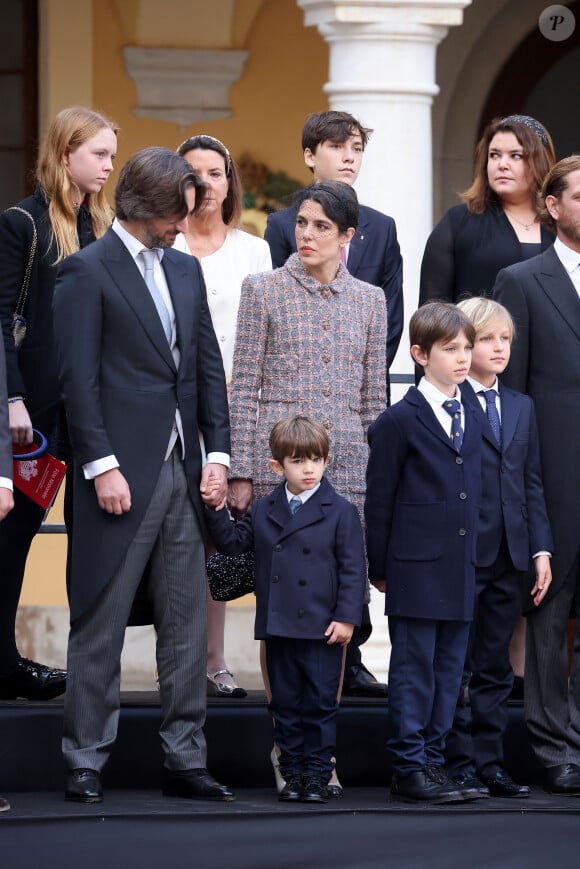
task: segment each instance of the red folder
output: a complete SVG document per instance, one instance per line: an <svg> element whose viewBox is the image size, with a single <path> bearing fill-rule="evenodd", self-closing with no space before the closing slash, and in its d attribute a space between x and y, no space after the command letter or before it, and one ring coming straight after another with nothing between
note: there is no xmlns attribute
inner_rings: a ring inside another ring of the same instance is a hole
<svg viewBox="0 0 580 869"><path fill-rule="evenodd" d="M19 447L19 458L13 460L13 481L15 486L39 505L46 511L52 506L66 472L66 465L47 452L38 457L27 459L25 455L28 452L32 453L37 451L37 444L32 443L29 447Z"/></svg>

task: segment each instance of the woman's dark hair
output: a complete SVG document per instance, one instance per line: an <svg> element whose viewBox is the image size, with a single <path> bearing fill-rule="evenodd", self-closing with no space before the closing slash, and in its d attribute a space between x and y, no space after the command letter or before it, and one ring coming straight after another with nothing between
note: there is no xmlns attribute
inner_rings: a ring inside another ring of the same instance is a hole
<svg viewBox="0 0 580 869"><path fill-rule="evenodd" d="M556 159L552 140L546 128L535 119L528 116L512 115L505 118L496 118L489 123L476 147L474 163L474 177L471 186L460 195L470 212L480 214L486 211L492 203L500 201L490 186L488 179L487 169L489 146L494 136L500 132L512 132L521 146L526 163L529 168L532 200L537 211L540 206L539 197L544 179Z"/></svg>
<svg viewBox="0 0 580 869"><path fill-rule="evenodd" d="M189 138L182 143L177 150L178 154L183 157L189 152L195 150L212 150L219 154L224 160L226 177L228 181L228 191L222 206L222 218L225 225L237 227L241 218L243 203L243 190L238 168L225 145L218 139L212 136L201 134Z"/></svg>
<svg viewBox="0 0 580 869"><path fill-rule="evenodd" d="M205 186L190 165L173 151L162 147L151 147L140 151L129 158L121 171L115 190L115 203L116 215L120 220L141 221L157 218L176 218L183 219L188 213L186 190L195 187L195 213L203 202Z"/></svg>
<svg viewBox="0 0 580 869"><path fill-rule="evenodd" d="M350 228L357 229L359 217L359 205L356 193L350 185L339 181L318 181L298 192L294 198L299 207L304 201L312 201L319 204L327 218L337 224L340 232L345 232Z"/></svg>

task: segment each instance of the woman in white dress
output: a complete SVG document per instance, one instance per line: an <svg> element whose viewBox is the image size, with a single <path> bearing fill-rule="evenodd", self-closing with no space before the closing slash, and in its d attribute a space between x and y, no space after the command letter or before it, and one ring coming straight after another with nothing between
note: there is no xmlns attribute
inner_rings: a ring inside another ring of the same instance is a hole
<svg viewBox="0 0 580 869"><path fill-rule="evenodd" d="M206 135L197 135L186 140L178 147L178 152L196 171L207 187L204 205L195 216L189 218L187 232L177 236L174 248L193 255L199 259L205 279L209 308L222 356L228 388L231 380L237 319L242 281L247 275L270 270L272 265L269 247L265 241L238 228L242 210L242 188L237 167L225 145L216 138ZM208 588L207 596L208 616L208 659L207 663L208 693L218 696L240 697L246 694L245 690L237 686L233 675L226 665L224 643L226 604L213 600Z"/></svg>

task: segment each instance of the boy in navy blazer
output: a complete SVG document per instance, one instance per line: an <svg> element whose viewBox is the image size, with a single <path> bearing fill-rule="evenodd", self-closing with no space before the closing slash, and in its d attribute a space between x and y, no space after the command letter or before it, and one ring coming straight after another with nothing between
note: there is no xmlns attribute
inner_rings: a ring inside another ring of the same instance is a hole
<svg viewBox="0 0 580 869"><path fill-rule="evenodd" d="M307 417L297 416L276 422L270 434L271 469L285 480L268 496L258 500L240 523L231 523L227 509L206 509L209 532L219 551L232 555L253 550L255 558L256 606L255 639L264 639L272 699L268 707L274 719L274 738L280 751L279 764L285 785L278 797L281 801L326 802L336 744L337 698L342 668L343 650L360 620L366 589L366 568L362 530L357 508L339 495L323 476L329 458L329 440L325 427Z"/></svg>
<svg viewBox="0 0 580 869"><path fill-rule="evenodd" d="M475 408L483 422L481 507L478 528L475 606L468 653L453 728L447 740L448 769L460 785L478 787L483 796L528 797L530 788L515 783L504 769L503 739L507 724L507 702L514 681L509 658L509 643L522 607L522 591L526 591L525 609L538 606L544 598L551 582L550 555L553 545L542 485L538 435L533 402L529 397L504 386L498 378L508 365L514 326L510 313L498 303L482 296L463 301L458 306L473 322L476 332L470 372L462 391L465 403ZM534 582L531 591L525 587L532 558L534 563ZM465 690L468 686L470 705L466 703Z"/></svg>
<svg viewBox="0 0 580 869"><path fill-rule="evenodd" d="M389 669L389 748L392 758L391 795L410 802L443 803L479 798L476 789L458 787L444 771L445 740L452 724L464 663L474 602L475 547L481 474L481 418L473 407L463 403L458 385L464 381L470 367L474 330L469 318L450 303L430 302L414 313L410 322L411 355L425 373L417 387L411 387L403 399L381 414L368 430L369 454L365 507L369 580L385 594L392 650Z"/></svg>

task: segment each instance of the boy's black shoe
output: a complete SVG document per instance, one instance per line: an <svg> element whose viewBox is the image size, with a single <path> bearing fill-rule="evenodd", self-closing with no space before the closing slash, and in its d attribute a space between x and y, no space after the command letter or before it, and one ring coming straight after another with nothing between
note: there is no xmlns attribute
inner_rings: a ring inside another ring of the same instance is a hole
<svg viewBox="0 0 580 869"><path fill-rule="evenodd" d="M490 794L489 788L479 779L474 771L470 770L463 770L452 775L452 779L461 791L476 791L479 795L473 798L488 798Z"/></svg>
<svg viewBox="0 0 580 869"><path fill-rule="evenodd" d="M326 803L329 799L328 787L323 780L315 776L305 776L303 783L301 801L313 803Z"/></svg>
<svg viewBox="0 0 580 869"><path fill-rule="evenodd" d="M411 802L437 804L455 802L462 802L464 798L459 788L449 780L445 784L439 781L440 776L435 771L441 768L433 767L426 767L402 777L394 773L391 782L391 796L407 802Z"/></svg>
<svg viewBox="0 0 580 869"><path fill-rule="evenodd" d="M527 798L530 794L530 788L525 785L520 785L514 782L505 770L498 768L487 775L482 775L482 780L489 789L491 796L507 798Z"/></svg>
<svg viewBox="0 0 580 869"><path fill-rule="evenodd" d="M480 789L472 784L470 785L465 782L460 783L457 778L451 776L449 772L441 765L428 765L428 772L431 778L439 784L443 786L450 787L459 791L461 799L465 801L475 800L481 798Z"/></svg>
<svg viewBox="0 0 580 869"><path fill-rule="evenodd" d="M291 775L286 780L285 786L283 787L278 796L279 801L297 801L301 800L303 791L301 776L297 775Z"/></svg>

